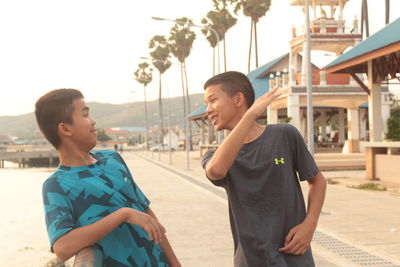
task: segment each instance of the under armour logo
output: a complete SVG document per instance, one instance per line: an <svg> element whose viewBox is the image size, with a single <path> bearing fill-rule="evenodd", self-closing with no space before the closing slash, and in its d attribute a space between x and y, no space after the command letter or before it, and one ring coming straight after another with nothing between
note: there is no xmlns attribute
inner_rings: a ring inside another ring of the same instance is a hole
<svg viewBox="0 0 400 267"><path fill-rule="evenodd" d="M285 162L284 163L284 158L279 158L281 159L275 158L275 165L277 165L282 164L282 166Z"/></svg>

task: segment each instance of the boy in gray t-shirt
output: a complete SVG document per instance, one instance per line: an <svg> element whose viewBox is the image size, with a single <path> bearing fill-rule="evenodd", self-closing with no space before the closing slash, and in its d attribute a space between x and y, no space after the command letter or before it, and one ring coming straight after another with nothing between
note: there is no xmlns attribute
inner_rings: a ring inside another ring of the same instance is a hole
<svg viewBox="0 0 400 267"><path fill-rule="evenodd" d="M279 95L276 87L254 102L254 92L250 82L244 74L230 71L214 76L205 83L205 99L208 117L217 130L227 129L232 131L216 151L209 151L203 156L202 164L210 181L215 185L224 187L228 195L230 221L234 244L234 265L238 267L287 266L314 266L310 245L324 200L326 188L326 182L307 149L302 137L295 127L284 124L261 126L255 120L264 113L269 103ZM302 193L300 187L299 180L307 180L309 186L308 209L306 210Z"/></svg>

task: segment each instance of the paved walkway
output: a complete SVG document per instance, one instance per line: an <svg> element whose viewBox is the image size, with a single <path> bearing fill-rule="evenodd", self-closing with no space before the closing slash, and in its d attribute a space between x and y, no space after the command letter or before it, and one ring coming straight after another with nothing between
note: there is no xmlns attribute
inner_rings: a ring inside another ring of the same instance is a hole
<svg viewBox="0 0 400 267"><path fill-rule="evenodd" d="M133 152L124 152L124 156L133 172L136 180L143 190L149 197L153 203L153 207L168 231L168 235L184 266L232 266L232 242L228 219L226 194L223 190L213 186L204 178L204 172L200 166L199 152L190 152L190 170L186 170L186 158L184 152L172 152L172 164L169 164L169 153ZM395 192L385 192L367 191L348 188L341 181L337 184L329 184L326 199L315 236L312 244L317 266L327 267L342 266L400 266L400 195ZM344 180L352 182L363 179L366 171L337 171L322 173L331 181ZM302 182L306 194L307 185Z"/></svg>

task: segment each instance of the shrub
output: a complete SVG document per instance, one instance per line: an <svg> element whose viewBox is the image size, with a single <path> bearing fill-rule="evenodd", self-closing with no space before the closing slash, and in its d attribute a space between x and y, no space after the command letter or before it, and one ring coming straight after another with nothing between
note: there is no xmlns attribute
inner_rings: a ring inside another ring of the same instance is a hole
<svg viewBox="0 0 400 267"><path fill-rule="evenodd" d="M390 139L394 141L400 141L400 117L396 117L392 116L393 117L388 118L387 122L388 128L387 139Z"/></svg>

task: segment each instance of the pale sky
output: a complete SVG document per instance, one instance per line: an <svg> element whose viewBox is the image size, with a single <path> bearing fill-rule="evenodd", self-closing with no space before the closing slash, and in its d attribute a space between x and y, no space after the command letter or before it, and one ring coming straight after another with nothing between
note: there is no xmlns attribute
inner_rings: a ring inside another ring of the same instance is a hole
<svg viewBox="0 0 400 267"><path fill-rule="evenodd" d="M168 36L173 23L152 20L150 16L155 16L173 19L185 16L190 18L198 25L201 20L212 7L212 0L148 0L144 1L124 0L71 0L67 1L55 0L2 0L0 4L0 115L15 115L32 112L37 98L48 91L58 88L75 88L82 91L86 100L111 103L123 103L143 100L142 86L132 79L141 56L149 56L148 41L157 34ZM272 0L270 11L258 23L258 31L259 61L261 65L289 51L292 24L301 25L305 21L300 7L289 7L289 0ZM190 93L201 93L204 82L212 75L212 50L199 28L192 28L197 36L191 54L187 60L187 65ZM247 72L247 63L250 29L250 19L240 14L237 24L229 31L226 38L228 62L228 70ZM384 0L369 0L370 33L374 33L384 26ZM164 76L165 87L169 89L171 96L182 96L179 66L173 65ZM344 18L352 21L355 15L359 18L362 0L349 0L345 8ZM154 82L148 86L149 98L155 100L158 88L158 72L153 72ZM390 22L400 16L400 1L392 1ZM171 59L177 64L177 59Z"/></svg>

